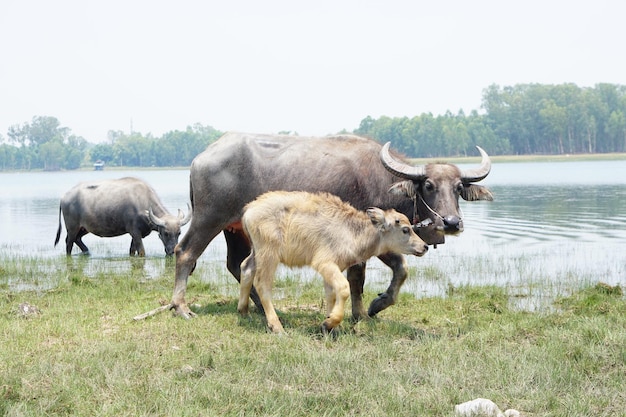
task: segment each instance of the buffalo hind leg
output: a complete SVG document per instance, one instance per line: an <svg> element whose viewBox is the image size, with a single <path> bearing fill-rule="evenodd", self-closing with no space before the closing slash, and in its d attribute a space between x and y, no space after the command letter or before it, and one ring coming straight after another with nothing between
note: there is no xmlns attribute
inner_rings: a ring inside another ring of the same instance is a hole
<svg viewBox="0 0 626 417"><path fill-rule="evenodd" d="M369 316L365 309L363 303L363 293L365 278L366 263L364 262L349 267L347 273L347 277L350 287L350 292L352 308L352 320L356 322Z"/></svg>
<svg viewBox="0 0 626 417"><path fill-rule="evenodd" d="M373 300L369 307L368 314L370 317L374 317L379 312L396 303L399 292L408 275L406 261L404 256L400 254L389 253L384 255L378 256L380 260L392 269L393 274L391 282L386 292L380 294L377 298Z"/></svg>
<svg viewBox="0 0 626 417"><path fill-rule="evenodd" d="M227 246L227 268L239 283L241 280L241 268L242 263L251 252L249 243L242 231L232 232L224 230L224 235ZM250 297L262 315L264 313L264 309L256 289L252 286L250 293Z"/></svg>
<svg viewBox="0 0 626 417"><path fill-rule="evenodd" d="M70 238L71 234L68 230L66 241L66 253L69 257L71 254L74 242L80 248L83 254L87 255L89 254L89 250L82 240L82 237L89 233L87 230L81 227L76 234L74 238Z"/></svg>

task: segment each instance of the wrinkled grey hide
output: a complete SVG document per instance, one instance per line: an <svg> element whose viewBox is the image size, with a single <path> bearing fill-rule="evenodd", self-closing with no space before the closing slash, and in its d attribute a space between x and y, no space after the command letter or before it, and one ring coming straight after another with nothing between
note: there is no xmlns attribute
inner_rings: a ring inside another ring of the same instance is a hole
<svg viewBox="0 0 626 417"><path fill-rule="evenodd" d="M177 217L168 212L153 189L146 183L136 178L127 177L119 179L80 183L68 191L61 199L59 213L59 225L54 246L59 242L61 231L61 212L67 229L66 245L66 254L71 255L73 244L77 244L83 253L89 253L88 249L82 241L82 236L91 233L101 237L110 237L119 236L127 233L131 235L130 255L146 256L142 239L153 231L157 231L164 246L166 255L173 255L182 227L191 219L191 210L185 216L180 210Z"/></svg>
<svg viewBox="0 0 626 417"><path fill-rule="evenodd" d="M194 159L190 172L190 191L194 215L188 231L176 248L176 274L172 305L178 314L187 318L194 315L186 304L185 298L188 276L192 273L198 258L218 233L223 232L228 246L227 268L240 281L240 263L249 255L250 247L241 230L240 220L245 205L263 193L276 190L317 192L324 191L336 195L359 210L364 210L370 207L393 208L414 221L431 220L430 239L418 231L419 236L428 243L441 243L444 233L459 233L462 225L458 204L458 196L465 196L464 188L470 184L463 181L463 174L455 165L441 164L428 165L418 169L420 176L404 172L406 161L396 154L391 156L399 163L395 174L381 163L381 145L375 141L352 135L313 137L227 133ZM389 253L378 257L394 272L388 290L372 302L368 312L363 308L362 297L365 275L365 263L348 268L352 304L352 312L355 319L374 315L395 302L400 288L407 276L405 259L401 254ZM424 194L432 209L420 208L419 216L414 216L414 203L405 190L389 193L390 188L399 181L411 181L411 190ZM484 154L480 169L487 172L489 158ZM258 297L253 290L251 297L257 306L261 308ZM443 165L443 174L438 168Z"/></svg>

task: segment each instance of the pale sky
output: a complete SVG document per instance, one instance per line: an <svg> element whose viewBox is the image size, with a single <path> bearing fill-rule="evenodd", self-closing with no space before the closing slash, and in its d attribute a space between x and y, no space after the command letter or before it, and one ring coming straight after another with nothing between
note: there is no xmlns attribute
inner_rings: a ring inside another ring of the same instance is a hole
<svg viewBox="0 0 626 417"><path fill-rule="evenodd" d="M480 110L482 90L492 84L508 86L523 83L561 84L570 82L586 88L602 82L626 85L626 1L531 0L525 1L318 0L314 1L276 0L165 1L157 0L1 0L0 5L0 133L6 140L8 126L30 122L33 116L54 116L74 133L93 143L105 140L109 130L135 131L156 136L200 122L222 131L232 130L265 133L294 130L300 134L323 135L356 128L365 116L411 117L421 114Z"/></svg>

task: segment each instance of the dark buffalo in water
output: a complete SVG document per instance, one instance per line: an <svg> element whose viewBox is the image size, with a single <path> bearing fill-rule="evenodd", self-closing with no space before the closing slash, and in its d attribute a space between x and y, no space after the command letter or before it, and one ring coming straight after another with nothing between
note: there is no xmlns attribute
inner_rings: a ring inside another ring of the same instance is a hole
<svg viewBox="0 0 626 417"><path fill-rule="evenodd" d="M303 137L234 133L227 133L195 158L190 168L190 194L194 215L188 230L176 248L176 274L172 301L169 307L185 318L194 316L185 301L188 276L193 272L197 260L207 246L220 232L224 233L227 246L227 268L239 282L241 262L250 254L250 246L241 229L241 218L244 206L263 193L276 190L293 191L325 192L332 193L361 211L369 207L394 208L423 227L416 228L423 240L430 244L443 243L444 233L458 233L464 229L458 203L459 196L467 200L491 199L491 193L483 187L472 184L485 178L490 170L490 158L481 148L482 162L476 169L461 171L457 166L448 164L431 164L424 166L412 166L399 156L390 154L388 148L372 140L352 135L342 135L323 137ZM394 272L388 290L372 302L367 313L363 307L362 296L365 277L365 262L348 267L347 277L350 284L353 318L357 319L373 315L395 303L400 288L407 276L406 260L402 254L388 253L378 257ZM253 291L251 297L257 306L261 308L257 293Z"/></svg>
<svg viewBox="0 0 626 417"><path fill-rule="evenodd" d="M110 237L119 236L127 233L131 235L130 255L146 256L142 239L153 231L157 231L164 246L166 255L173 255L182 227L191 219L191 209L186 216L179 210L178 217L168 212L153 189L145 182L136 178L128 177L119 179L80 183L68 191L61 199L59 213L59 225L54 246L59 242L61 231L61 212L67 229L66 252L70 256L75 242L85 254L90 252L81 239L89 232L101 237Z"/></svg>

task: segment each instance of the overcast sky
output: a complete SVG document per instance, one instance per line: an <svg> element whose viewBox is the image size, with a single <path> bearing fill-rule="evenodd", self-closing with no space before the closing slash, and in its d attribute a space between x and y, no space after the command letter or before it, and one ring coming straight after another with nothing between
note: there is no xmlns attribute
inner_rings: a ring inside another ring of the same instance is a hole
<svg viewBox="0 0 626 417"><path fill-rule="evenodd" d="M135 131L156 136L199 123L224 131L232 130L269 133L283 131L320 135L355 129L366 116L410 117L421 114L480 110L482 90L492 84L507 86L523 83L561 84L570 82L586 88L602 82L626 85L626 3L622 1L532 0L522 1L318 0L314 1L276 0L165 1L155 0L1 0L0 5L0 134L6 139L8 126L30 122L33 116L54 116L75 134L95 143L106 139L108 130Z"/></svg>

